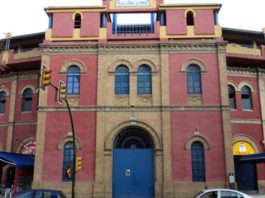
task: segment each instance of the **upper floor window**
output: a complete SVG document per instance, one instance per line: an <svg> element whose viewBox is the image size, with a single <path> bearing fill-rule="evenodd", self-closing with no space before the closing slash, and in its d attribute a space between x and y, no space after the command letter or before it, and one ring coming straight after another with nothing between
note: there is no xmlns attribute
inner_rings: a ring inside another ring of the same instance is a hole
<svg viewBox="0 0 265 198"><path fill-rule="evenodd" d="M152 94L152 79L151 68L147 65L142 65L138 68L137 81L137 88L138 94Z"/></svg>
<svg viewBox="0 0 265 198"><path fill-rule="evenodd" d="M74 28L81 28L81 14L77 13L76 15L75 13L74 24Z"/></svg>
<svg viewBox="0 0 265 198"><path fill-rule="evenodd" d="M202 93L201 82L201 71L200 67L195 64L192 64L188 66L187 71L187 84L188 94L200 94Z"/></svg>
<svg viewBox="0 0 265 198"><path fill-rule="evenodd" d="M22 97L22 111L32 111L32 104L33 96L33 92L31 88L26 88L28 89L25 89L22 95L23 99Z"/></svg>
<svg viewBox="0 0 265 198"><path fill-rule="evenodd" d="M236 95L235 92L236 94L234 87L230 85L228 85L229 100L229 104L231 109L236 109Z"/></svg>
<svg viewBox="0 0 265 198"><path fill-rule="evenodd" d="M194 24L194 16L192 11L188 11L186 17L186 22L188 26L193 26Z"/></svg>
<svg viewBox="0 0 265 198"><path fill-rule="evenodd" d="M66 142L64 146L63 164L62 177L62 179L65 181L70 181L72 180L73 168L73 152L74 154L73 147L73 143L71 142Z"/></svg>
<svg viewBox="0 0 265 198"><path fill-rule="evenodd" d="M80 92L80 70L78 66L72 65L74 66L70 66L67 71L67 94L79 94Z"/></svg>
<svg viewBox="0 0 265 198"><path fill-rule="evenodd" d="M3 91L1 91L0 94L0 113L5 113L6 99L6 93Z"/></svg>
<svg viewBox="0 0 265 198"><path fill-rule="evenodd" d="M192 166L192 176L193 182L203 182L206 180L205 177L205 162L204 151L204 147L202 143L198 141L192 143L191 148Z"/></svg>
<svg viewBox="0 0 265 198"><path fill-rule="evenodd" d="M241 95L242 105L242 109L248 110L253 109L252 102L252 96L251 89L247 86L243 86L241 89Z"/></svg>
<svg viewBox="0 0 265 198"><path fill-rule="evenodd" d="M123 65L119 65L115 70L115 94L129 94L129 70L127 66Z"/></svg>

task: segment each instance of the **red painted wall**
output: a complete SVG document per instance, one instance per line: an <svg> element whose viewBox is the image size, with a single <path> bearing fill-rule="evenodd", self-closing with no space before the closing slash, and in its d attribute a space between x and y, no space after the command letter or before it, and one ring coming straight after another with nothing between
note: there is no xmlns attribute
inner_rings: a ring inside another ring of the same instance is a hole
<svg viewBox="0 0 265 198"><path fill-rule="evenodd" d="M194 54L169 54L169 78L170 84L170 105L177 106L184 106L188 105L187 100L188 102L187 87L187 77L186 73L181 72L181 66L186 62L190 60L195 59L199 60L204 63L207 71L206 73L202 73L202 90L203 106L220 105L220 97L219 72L216 54Z"/></svg>
<svg viewBox="0 0 265 198"><path fill-rule="evenodd" d="M50 56L50 63L52 71L52 82L56 85L58 85L59 81L62 80L66 83L66 74L60 74L61 67L66 63L70 61L75 60L81 62L86 69L86 73L81 73L80 84L79 106L86 105L92 105L92 106L96 105L97 87L97 55L91 55L83 54L85 55L79 54L81 55L60 55ZM51 105L58 105L58 103L54 101L55 92L53 88L49 86L48 99L48 104Z"/></svg>
<svg viewBox="0 0 265 198"><path fill-rule="evenodd" d="M53 16L53 21L52 36L55 37L72 37L73 35L74 22L72 19L72 17L73 13L54 13Z"/></svg>
<svg viewBox="0 0 265 198"><path fill-rule="evenodd" d="M100 13L96 12L87 13L89 12L85 13L83 13L83 18L81 24L80 36L86 36L97 37L99 36L100 22Z"/></svg>
<svg viewBox="0 0 265 198"><path fill-rule="evenodd" d="M203 137L208 141L210 148L209 150L205 149L205 159L206 181L225 181L225 167L224 150L224 146L221 114L217 111L180 111L176 112L171 112L171 123L172 163L172 177L174 181L192 181L191 149L185 150L185 145L188 140L193 136L193 132L197 129L202 137Z"/></svg>
<svg viewBox="0 0 265 198"><path fill-rule="evenodd" d="M63 149L58 149L57 147L62 138L67 136L67 132L71 131L71 127L68 112L53 112L47 114L46 126L44 155L43 168L43 181L62 181L63 154ZM83 156L83 169L77 173L77 180L82 181L94 181L95 173L95 159L96 125L96 112L74 112L73 117L75 124L76 137L79 139L82 146L81 150L77 150L77 156Z"/></svg>
<svg viewBox="0 0 265 198"><path fill-rule="evenodd" d="M196 10L196 16L194 22L195 30L195 34L202 35L213 34L215 33L214 16L213 10Z"/></svg>
<svg viewBox="0 0 265 198"><path fill-rule="evenodd" d="M167 34L171 35L172 34L179 35L183 35L187 34L187 27L185 15L185 10L167 10L166 13L167 27L166 25L167 33Z"/></svg>

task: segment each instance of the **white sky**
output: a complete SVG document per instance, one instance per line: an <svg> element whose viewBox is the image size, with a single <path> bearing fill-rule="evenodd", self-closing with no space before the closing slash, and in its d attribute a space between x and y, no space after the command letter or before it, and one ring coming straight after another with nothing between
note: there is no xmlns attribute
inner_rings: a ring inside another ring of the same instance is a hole
<svg viewBox="0 0 265 198"><path fill-rule="evenodd" d="M0 16L0 39L5 37L4 33L9 32L14 36L35 33L39 32L43 32L47 29L48 23L48 19L46 14L43 8L50 6L67 6L90 5L101 5L103 0L1 0L0 7L1 7ZM262 28L265 27L265 21L264 0L164 0L164 3L219 3L223 5L219 14L219 22L222 27L226 27L240 29L259 31L262 31Z"/></svg>

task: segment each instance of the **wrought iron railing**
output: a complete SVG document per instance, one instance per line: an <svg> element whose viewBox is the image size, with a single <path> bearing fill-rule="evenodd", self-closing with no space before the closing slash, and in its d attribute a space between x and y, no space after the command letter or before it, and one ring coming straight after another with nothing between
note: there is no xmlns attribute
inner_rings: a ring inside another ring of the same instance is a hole
<svg viewBox="0 0 265 198"><path fill-rule="evenodd" d="M113 25L112 30L113 34L145 34L154 33L154 25L150 24L140 24L136 25L116 25L118 26Z"/></svg>

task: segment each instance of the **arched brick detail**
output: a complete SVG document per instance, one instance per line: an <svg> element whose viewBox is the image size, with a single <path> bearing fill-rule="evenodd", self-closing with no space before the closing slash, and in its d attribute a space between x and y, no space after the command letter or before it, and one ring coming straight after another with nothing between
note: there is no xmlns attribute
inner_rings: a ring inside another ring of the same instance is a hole
<svg viewBox="0 0 265 198"><path fill-rule="evenodd" d="M191 147L192 143L198 141L202 143L205 149L209 150L210 148L209 142L208 142L206 138L205 138L201 136L198 135L190 137L188 141L186 142L185 147L186 151L187 149L191 149Z"/></svg>
<svg viewBox="0 0 265 198"><path fill-rule="evenodd" d="M67 137L62 138L59 142L57 146L58 151L59 150L64 148L65 143L70 142L72 142L73 138L72 140L72 136L65 136ZM82 146L80 141L77 137L76 140L76 148L78 149L82 149Z"/></svg>
<svg viewBox="0 0 265 198"><path fill-rule="evenodd" d="M113 148L113 143L116 137L123 129L131 126L130 121L126 121L122 123L113 128L108 134L105 139L104 149L107 150L112 150ZM133 121L136 123L133 126L134 127L138 127L144 129L149 134L152 139L154 145L154 149L156 150L160 150L162 149L162 145L158 135L157 136L157 132L150 126L142 122L137 121Z"/></svg>
<svg viewBox="0 0 265 198"><path fill-rule="evenodd" d="M233 146L236 142L241 141L243 141L248 142L254 149L256 154L257 153L261 153L262 150L256 142L255 140L254 140L250 137L243 135L240 134L233 136L232 140Z"/></svg>
<svg viewBox="0 0 265 198"><path fill-rule="evenodd" d="M81 61L77 60L68 60L70 61L66 61L63 65L60 70L60 73L65 73L63 74L67 73L67 71L69 67L74 65L78 67L79 67L80 71L80 73L85 73L86 71L85 63L84 65Z"/></svg>
<svg viewBox="0 0 265 198"><path fill-rule="evenodd" d="M128 68L130 73L131 72L134 70L133 67L133 66L129 61L125 60L119 60L115 62L110 65L108 71L112 73L114 73L117 66L122 65L126 65Z"/></svg>
<svg viewBox="0 0 265 198"><path fill-rule="evenodd" d="M187 67L192 64L195 64L199 66L201 70L202 74L203 73L207 72L207 69L204 63L203 62L203 61L196 59L191 59L182 64L181 68L181 72L185 72L187 71Z"/></svg>

